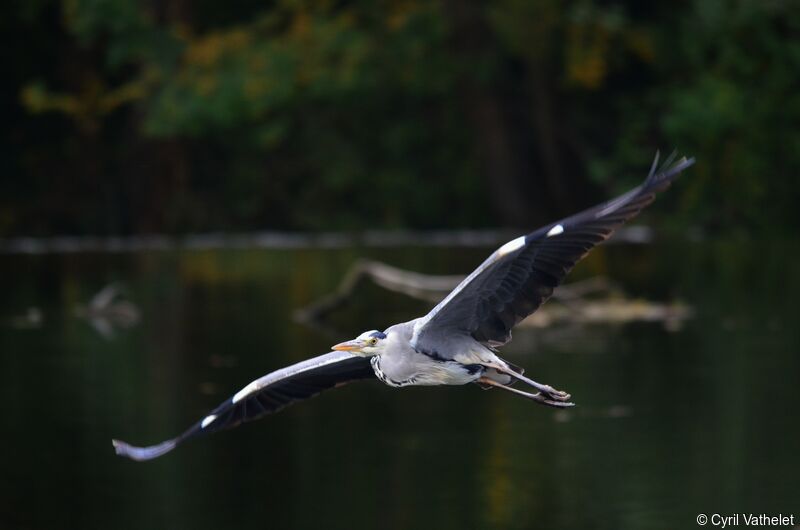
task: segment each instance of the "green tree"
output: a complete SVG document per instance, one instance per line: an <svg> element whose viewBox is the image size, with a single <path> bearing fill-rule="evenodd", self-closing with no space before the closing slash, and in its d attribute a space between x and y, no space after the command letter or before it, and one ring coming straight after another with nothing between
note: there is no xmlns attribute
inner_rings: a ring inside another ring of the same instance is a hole
<svg viewBox="0 0 800 530"><path fill-rule="evenodd" d="M71 233L386 227L430 228L536 224L606 197L640 179L656 148L677 148L698 158L698 164L674 198L682 213L669 216L677 226L699 225L723 231L753 232L778 226L792 231L800 222L794 204L800 196L800 182L792 173L798 162L800 103L796 91L800 61L800 14L790 3L749 0L689 1L643 5L637 2L495 0L482 5L464 0L349 2L279 0L270 4L168 1L147 3L131 0L41 0L14 7L6 29L15 44L29 39L34 45L16 47L13 94L5 101L11 116L4 135L13 182L2 185L0 233Z"/></svg>

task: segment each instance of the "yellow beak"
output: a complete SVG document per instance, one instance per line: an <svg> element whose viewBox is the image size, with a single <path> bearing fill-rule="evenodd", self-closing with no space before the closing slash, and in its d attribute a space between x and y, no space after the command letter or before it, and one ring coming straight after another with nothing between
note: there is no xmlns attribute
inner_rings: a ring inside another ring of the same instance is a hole
<svg viewBox="0 0 800 530"><path fill-rule="evenodd" d="M363 341L357 340L352 340L337 344L332 347L332 350L339 351L357 351L361 350L364 346Z"/></svg>

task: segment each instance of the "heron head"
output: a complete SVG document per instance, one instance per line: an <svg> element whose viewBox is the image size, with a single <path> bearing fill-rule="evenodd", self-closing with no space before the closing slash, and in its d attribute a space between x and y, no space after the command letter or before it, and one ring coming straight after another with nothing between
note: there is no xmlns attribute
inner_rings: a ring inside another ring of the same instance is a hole
<svg viewBox="0 0 800 530"><path fill-rule="evenodd" d="M370 356L380 354L385 344L386 334L376 330L371 330L361 334L355 339L338 344L332 347L333 350L340 351L347 351L355 355Z"/></svg>

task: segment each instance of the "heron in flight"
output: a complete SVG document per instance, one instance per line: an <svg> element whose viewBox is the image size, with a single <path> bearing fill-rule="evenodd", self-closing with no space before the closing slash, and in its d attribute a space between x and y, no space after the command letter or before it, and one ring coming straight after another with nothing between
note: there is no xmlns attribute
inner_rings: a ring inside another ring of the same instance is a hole
<svg viewBox="0 0 800 530"><path fill-rule="evenodd" d="M179 436L150 447L138 447L113 439L115 453L138 461L149 460L163 455L189 439L233 427L278 411L291 404L314 396L325 390L355 381L375 378L392 387L423 385L460 385L475 383L485 388L499 388L550 407L571 407L570 394L525 377L522 369L500 358L497 348L510 341L512 328L544 303L580 259L653 201L656 194L666 189L679 174L694 163L694 158L676 160L674 152L659 169L657 153L647 178L641 185L614 199L509 241L494 252L425 316L389 327L383 331L368 331L349 341L334 345L331 352L273 372L251 382ZM516 382L528 385L532 391L511 387Z"/></svg>

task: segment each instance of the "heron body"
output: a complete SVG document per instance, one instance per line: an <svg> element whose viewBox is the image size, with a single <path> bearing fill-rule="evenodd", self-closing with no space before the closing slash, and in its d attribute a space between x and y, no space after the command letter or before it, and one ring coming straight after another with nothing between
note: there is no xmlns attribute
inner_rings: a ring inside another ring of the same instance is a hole
<svg viewBox="0 0 800 530"><path fill-rule="evenodd" d="M673 153L659 169L657 154L645 182L621 196L512 240L497 249L424 317L391 326L384 331L372 330L332 347L333 351L273 372L251 382L180 435L153 446L137 447L118 440L112 440L117 454L136 460L149 460L165 454L187 440L224 429L274 413L291 404L316 395L325 390L360 380L376 379L392 387L462 385L475 382L485 388L499 388L550 407L572 407L569 394L525 377L523 370L498 357L497 349L510 341L512 328L544 303L580 259L654 200L656 193L665 190L680 173L694 163L694 159L676 159ZM510 386L516 380L536 390L530 392Z"/></svg>
<svg viewBox="0 0 800 530"><path fill-rule="evenodd" d="M461 385L476 381L486 373L498 378L499 382L510 383L510 377L498 374L492 369L484 367L488 364L497 364L507 367L506 363L490 350L467 335L461 340L455 341L442 351L427 352L418 350L412 345L413 331L417 320L392 326L382 333L375 331L367 332L366 337L382 336L385 343L380 353L373 355L370 362L377 378L382 382L393 387L400 387L412 385L426 386L449 385ZM334 346L347 351L348 343Z"/></svg>

